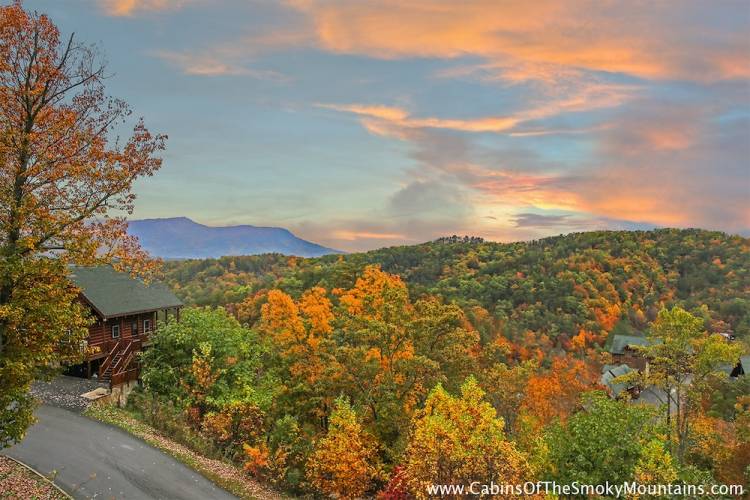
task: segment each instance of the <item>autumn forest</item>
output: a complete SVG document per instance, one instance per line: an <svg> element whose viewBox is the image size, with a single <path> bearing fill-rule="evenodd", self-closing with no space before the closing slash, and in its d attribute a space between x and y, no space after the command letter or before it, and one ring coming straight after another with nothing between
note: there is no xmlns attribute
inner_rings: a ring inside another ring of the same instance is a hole
<svg viewBox="0 0 750 500"><path fill-rule="evenodd" d="M730 379L721 369L735 364L750 340L750 248L746 239L701 230L662 230L646 232L603 232L574 234L526 243L500 244L453 236L418 246L389 248L361 254L302 259L274 255L165 263L166 281L192 306L184 320L159 332L154 349L144 354L144 388L135 405L153 421L180 421L246 469L288 491L393 498L422 495L428 485L546 480L590 484L631 481L740 484L748 479L748 378ZM643 404L626 396L613 401L600 381L603 366L613 362L608 348L617 334L661 339L668 351L642 352L652 360L652 374L642 384L663 385L659 372L670 380L676 375L668 363L680 359L680 369L695 378L679 401L689 429L670 428L663 406Z"/></svg>
<svg viewBox="0 0 750 500"><path fill-rule="evenodd" d="M309 259L276 253L164 261L145 252L127 227L141 198L162 201L170 189L143 189L169 160L166 135L151 131L123 100L109 97L110 75L100 48L63 33L51 18L16 1L0 7L0 450L19 450L45 424L38 388L72 380L82 407L64 415L80 423L62 430L98 429L114 441L129 434L187 471L242 498L272 497L401 499L474 496L501 498L729 498L750 488L750 243L738 218L726 227L707 217L698 221L727 231L691 229L692 221L673 216L645 221L649 210L614 201L632 219L617 219L586 197L602 190L560 193L584 174L559 179L548 173L485 172L458 153L473 150L479 162L498 152L455 139L458 133L505 134L511 139L569 134L568 127L536 128L557 113L592 111L577 107L591 97L567 99L502 120L417 118L393 107L313 103L314 113L354 113L368 133L460 156L454 165L426 150L411 151L408 171L420 178L389 198L383 223L329 220L329 228L302 221L297 228L321 233L329 241L371 246ZM570 73L541 60L521 66L545 84L564 73L566 82L614 78L595 87L631 92L631 80L611 77L619 72L644 81L689 78L660 68L594 64L598 59L585 50ZM509 213L506 201L488 202L493 187L510 185L515 211L507 223L482 232L495 215L484 215L480 225L453 218L397 226L404 208L439 213L441 206L415 206L443 195L460 214ZM168 300L157 308L128 296L108 297L110 282L92 287L115 312L101 311L72 278L82 268L104 268L126 289ZM375 31L362 49L356 36L344 43L333 34L338 17L330 13L316 30L336 56L376 49L379 64L389 64L403 54L377 46ZM165 173L175 185L194 174L198 184L225 190L229 198L240 176L261 185L276 158L268 166L234 178L215 167ZM135 23L139 15L174 14L203 2L106 2L97 3L105 14ZM120 462L134 446L121 445L104 460L91 458L104 447L77 443L63 453L129 473L138 489L149 464L129 468ZM190 77L269 78L269 71L241 70L214 61L185 70ZM747 197L718 208L703 200L704 212L728 218L730 209L747 212ZM472 193L450 195L420 170L429 159L434 177ZM500 51L508 58L481 68L511 77L507 65L526 54ZM195 156L206 144L184 135L174 141ZM55 467L36 478L51 483L76 468ZM432 78L468 78L475 70L432 71ZM536 209L559 195L573 204L546 212ZM519 162L545 157L511 148L503 153ZM659 162L684 142L667 134ZM440 236L448 225L478 230L466 236ZM187 60L172 52L143 52L182 65ZM284 220L288 198L269 195ZM98 479L95 472L69 490L84 499L82 484ZM312 40L283 34L285 47ZM560 155L612 148L560 148ZM172 498L159 484L146 498ZM617 126L588 126L583 128L590 136ZM276 87L296 84L270 72ZM592 488L629 485L637 488L624 492ZM291 2L296 10L312 9L315 2ZM271 130L279 123L257 119L258 128ZM365 181L351 195L367 199ZM115 366L132 378L112 380ZM108 338L94 346L92 328ZM10 497L33 497L27 490L13 490ZM548 490L539 485L580 488L584 490ZM515 86L527 85L530 77L516 75ZM302 105L284 100L285 113ZM215 57L234 53L228 44ZM169 112L154 112L160 125ZM455 206L479 198L476 207ZM447 59L465 52L451 47ZM283 144L293 135L283 126ZM665 196L670 209L683 210Z"/></svg>

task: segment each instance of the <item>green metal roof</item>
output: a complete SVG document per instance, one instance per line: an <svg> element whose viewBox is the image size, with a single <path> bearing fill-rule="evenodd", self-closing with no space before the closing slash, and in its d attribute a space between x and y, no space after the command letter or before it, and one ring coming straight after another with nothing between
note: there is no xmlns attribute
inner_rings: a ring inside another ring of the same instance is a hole
<svg viewBox="0 0 750 500"><path fill-rule="evenodd" d="M621 382L617 383L613 383L613 380L618 377L625 375L633 371L630 367L625 364L618 365L620 366L610 365L605 365L600 382L604 386L608 387L614 397L619 396L622 392L628 388L627 384Z"/></svg>
<svg viewBox="0 0 750 500"><path fill-rule="evenodd" d="M80 289L83 296L100 315L105 319L109 318L182 306L183 304L166 285L154 281L147 286L142 280L132 277L129 273L115 271L111 266L99 266L95 267L71 267L70 280Z"/></svg>
<svg viewBox="0 0 750 500"><path fill-rule="evenodd" d="M644 337L625 335L615 335L612 342L609 352L613 354L623 354L625 349L627 346L636 345L644 346L649 344L648 339Z"/></svg>

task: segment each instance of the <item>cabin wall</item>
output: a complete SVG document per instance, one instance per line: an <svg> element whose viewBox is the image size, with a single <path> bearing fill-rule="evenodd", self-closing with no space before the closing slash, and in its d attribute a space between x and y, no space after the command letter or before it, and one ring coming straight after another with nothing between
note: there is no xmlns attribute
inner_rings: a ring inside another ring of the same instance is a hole
<svg viewBox="0 0 750 500"><path fill-rule="evenodd" d="M640 353L635 352L631 350L627 350L622 354L612 354L613 363L618 365L621 364L625 364L632 368L639 370L644 370L646 366L646 361Z"/></svg>
<svg viewBox="0 0 750 500"><path fill-rule="evenodd" d="M105 356L118 340L128 340L136 338L143 339L154 331L156 319L156 311L134 315L130 315L104 320L98 319L96 323L90 326L87 340L89 347L100 347L99 352L93 354L90 358L94 359L98 357ZM119 325L120 330L119 337L115 338L112 334L112 325ZM150 321L150 331L145 331L144 324L144 320Z"/></svg>

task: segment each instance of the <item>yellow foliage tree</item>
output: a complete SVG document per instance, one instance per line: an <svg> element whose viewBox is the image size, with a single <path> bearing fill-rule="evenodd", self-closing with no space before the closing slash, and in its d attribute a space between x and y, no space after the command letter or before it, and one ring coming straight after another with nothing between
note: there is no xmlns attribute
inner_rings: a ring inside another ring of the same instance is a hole
<svg viewBox="0 0 750 500"><path fill-rule="evenodd" d="M379 476L379 466L377 458L377 446L375 440L361 427L354 410L343 398L338 398L331 416L328 433L315 444L315 448L308 460L306 468L306 476L314 488L327 495L335 495L340 498L358 498L363 496L371 487L375 478Z"/></svg>
<svg viewBox="0 0 750 500"><path fill-rule="evenodd" d="M634 470L634 480L640 484L669 484L675 481L678 477L676 465L671 455L665 447L663 441L657 440L652 440L644 446L641 456Z"/></svg>
<svg viewBox="0 0 750 500"><path fill-rule="evenodd" d="M397 276L381 271L379 266L369 266L364 269L362 276L358 278L353 288L341 293L340 303L345 306L350 314L365 318L388 321L396 317L401 317L409 306L408 292L405 283Z"/></svg>
<svg viewBox="0 0 750 500"><path fill-rule="evenodd" d="M403 466L411 493L418 498L427 498L427 486L435 484L468 484L477 481L483 484L498 483L520 483L529 478L530 471L526 458L504 434L504 421L496 415L494 408L484 399L485 394L474 379L470 376L462 386L460 397L454 397L438 385L429 395L424 408L415 415L411 437L404 457Z"/></svg>

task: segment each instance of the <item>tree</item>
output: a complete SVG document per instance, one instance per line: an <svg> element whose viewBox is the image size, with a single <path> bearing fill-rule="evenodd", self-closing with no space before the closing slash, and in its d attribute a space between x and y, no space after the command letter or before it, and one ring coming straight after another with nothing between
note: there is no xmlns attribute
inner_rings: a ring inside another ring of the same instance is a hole
<svg viewBox="0 0 750 500"><path fill-rule="evenodd" d="M331 377L331 372L337 372L336 364L330 352L330 337L334 316L324 288L314 287L303 294L299 301L279 290L271 290L268 294L268 302L261 307L260 332L270 339L274 352L278 354L279 367L284 371L285 401L296 410L306 413L324 423L334 396L326 390L327 384L324 376Z"/></svg>
<svg viewBox="0 0 750 500"><path fill-rule="evenodd" d="M374 423L376 433L388 453L399 454L391 448L403 437L402 429L407 427L413 411L421 404L431 387L440 382L455 387L460 379L469 374L473 365L472 350L478 346L478 334L464 329L464 317L459 307L443 304L435 298L425 298L412 303L405 283L397 276L386 273L375 266L368 266L351 289L337 292L340 296L341 308L335 334L337 345L335 356L343 372L336 391L350 396L355 403L368 410L367 418Z"/></svg>
<svg viewBox="0 0 750 500"><path fill-rule="evenodd" d="M504 421L498 418L494 409L484 398L485 394L471 376L461 387L461 395L457 397L451 395L439 385L432 391L426 401L424 408L415 414L409 444L403 459L403 469L412 494L419 498L426 498L428 485L436 484L460 484L467 485L477 481L482 484L518 484L529 478L529 468L525 457L504 434Z"/></svg>
<svg viewBox="0 0 750 500"><path fill-rule="evenodd" d="M526 361L513 366L509 366L503 363L497 363L480 373L483 388L487 393L488 398L505 422L508 432L514 432L519 410L524 399L529 381L534 375L538 367L534 361Z"/></svg>
<svg viewBox="0 0 750 500"><path fill-rule="evenodd" d="M654 455L662 452L654 448L653 441L659 442L662 450L666 449L662 439L664 430L659 428L655 410L649 407L611 399L602 392L591 392L583 397L583 410L571 416L566 423L557 423L550 428L545 437L548 450L549 470L546 475L551 479L563 484L571 484L576 481L582 484L620 483L633 480L638 465L638 475L643 478L664 477L668 473L660 469L646 470L655 460Z"/></svg>
<svg viewBox="0 0 750 500"><path fill-rule="evenodd" d="M661 309L648 334L649 346L637 346L649 363L649 368L640 376L643 387L654 386L661 388L667 396L665 408L668 430L668 440L672 443L672 436L676 434L676 445L673 450L675 456L682 462L689 442L689 438L693 417L700 412L700 405L709 387L718 380L727 376L721 369L725 365L734 366L742 353L742 347L727 341L720 335L710 335L705 331L703 320L678 307L669 310Z"/></svg>
<svg viewBox="0 0 750 500"><path fill-rule="evenodd" d="M669 484L675 481L678 477L678 472L673 459L666 447L664 442L658 439L654 439L643 446L639 459L635 466L633 476L635 481L640 484L647 484L660 485Z"/></svg>
<svg viewBox="0 0 750 500"><path fill-rule="evenodd" d="M579 403L581 394L585 391L595 388L597 383L597 371L583 361L568 357L559 356L554 359L548 372L537 373L529 379L526 389L525 396L521 404L521 409L529 416L536 420L538 426L544 426L556 419L564 420L575 410Z"/></svg>
<svg viewBox="0 0 750 500"><path fill-rule="evenodd" d="M263 369L263 357L267 352L267 347L253 331L244 328L223 309L185 309L179 322L173 321L160 327L152 337L152 346L141 354L142 366L141 376L146 393L173 403L182 409L195 408L199 410L199 422L206 412L220 412L237 403L244 403L244 407L234 407L242 413L247 406L256 407L263 411L268 410L277 391L277 381L269 371ZM236 422L239 414L236 410L225 416Z"/></svg>
<svg viewBox="0 0 750 500"><path fill-rule="evenodd" d="M374 479L379 476L379 465L377 461L377 446L375 441L362 427L354 410L344 398L338 398L330 418L328 433L316 443L313 451L307 462L307 478L318 491L327 495L335 495L342 498L360 498L370 489Z"/></svg>
<svg viewBox="0 0 750 500"><path fill-rule="evenodd" d="M71 36L64 40L48 16L24 11L19 1L0 8L0 410L0 446L19 438L31 419L32 404L26 393L30 383L51 364L80 357L79 341L86 337L84 310L75 303L75 290L65 283L68 263L91 264L111 262L135 272L150 269L135 239L127 236L124 217L113 217L112 212L131 214L135 197L131 191L133 181L153 174L162 164L157 155L164 147L165 136L151 135L141 120L135 124L131 138L121 142L112 134L123 125L130 113L126 102L106 97L104 90L105 70L98 53Z"/></svg>

